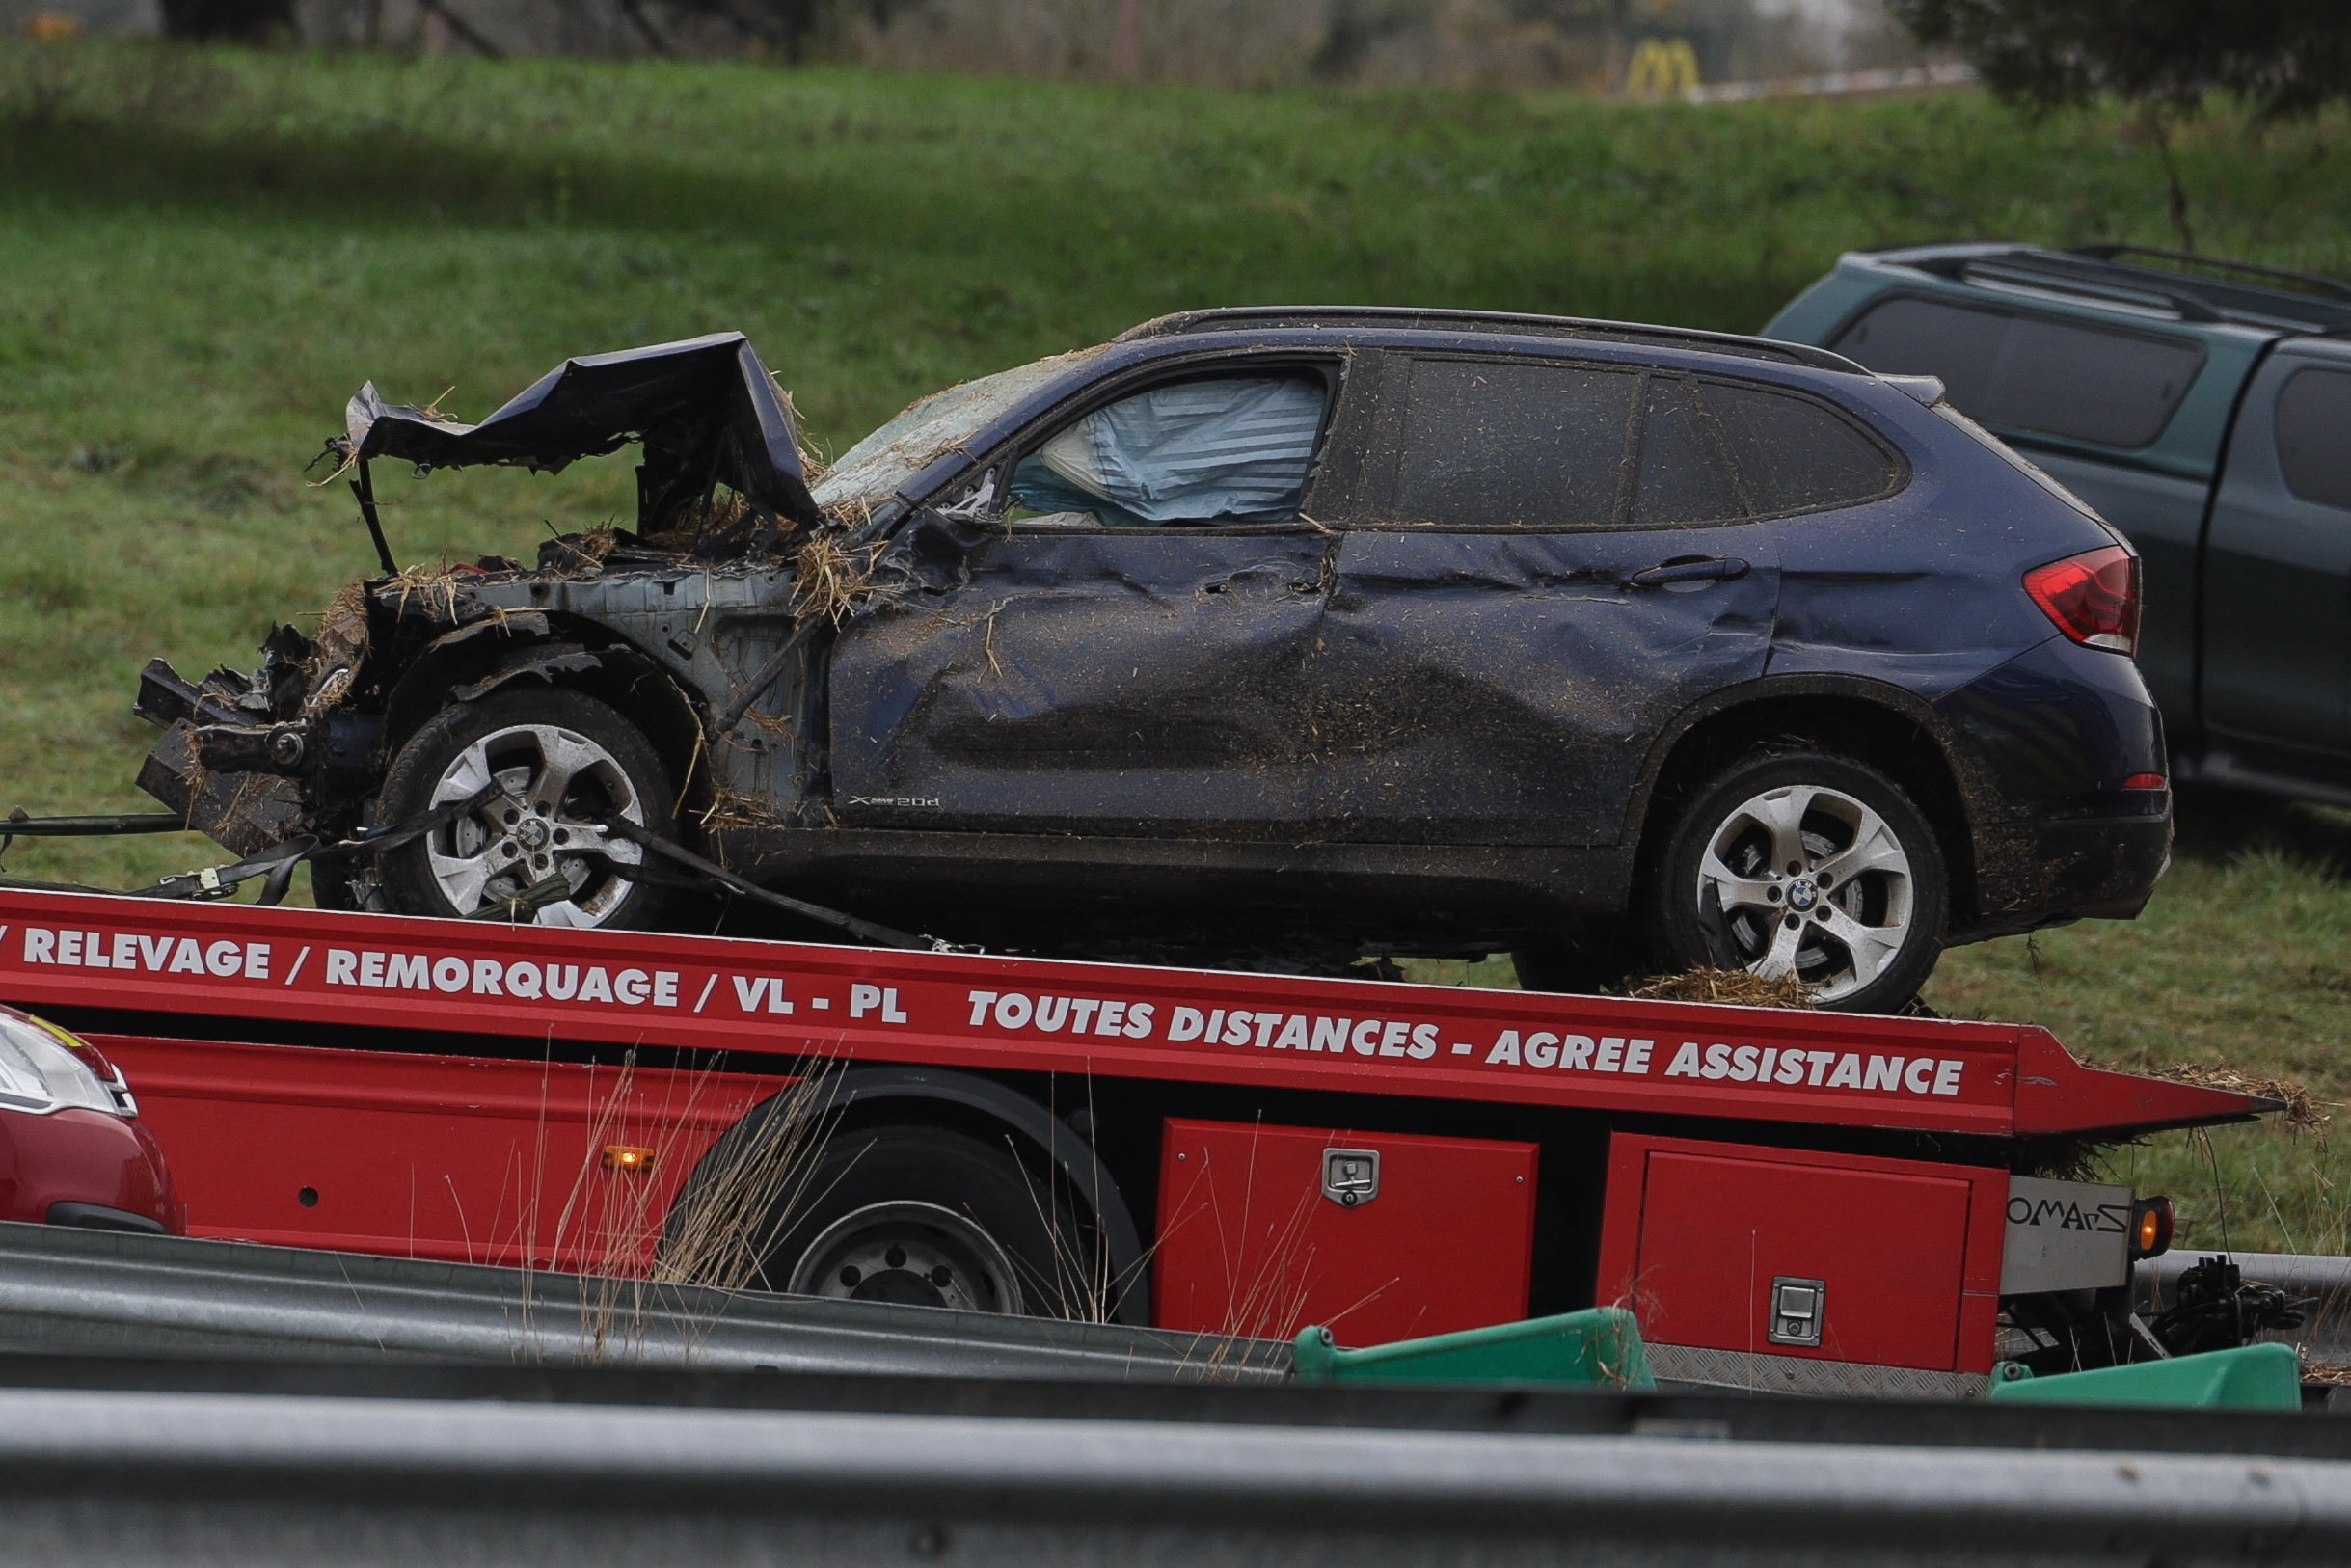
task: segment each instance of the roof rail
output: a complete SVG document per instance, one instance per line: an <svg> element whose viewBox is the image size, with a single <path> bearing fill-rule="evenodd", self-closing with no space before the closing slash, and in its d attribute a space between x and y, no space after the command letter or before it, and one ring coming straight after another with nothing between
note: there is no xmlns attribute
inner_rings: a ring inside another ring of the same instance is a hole
<svg viewBox="0 0 2351 1568"><path fill-rule="evenodd" d="M2020 248L2005 253L1932 257L1909 262L1921 270L1958 281L1968 281L1973 274L1993 283L2011 282L2031 287L2050 287L2113 304L2169 309L2183 320L2209 323L2224 319L2210 305L2187 291L2135 282L2121 284L2091 275L2089 266L2072 258L2075 253L2051 253Z"/></svg>
<svg viewBox="0 0 2351 1568"><path fill-rule="evenodd" d="M1132 327L1114 340L1121 342L1215 331L1355 326L1399 330L1444 330L1578 338L1716 353L1854 374L1871 373L1853 361L1824 349L1733 334L1595 319L1481 311L1366 306L1264 306L1205 309L1164 315Z"/></svg>
<svg viewBox="0 0 2351 1568"><path fill-rule="evenodd" d="M2029 245L1970 243L1944 247L1906 247L1865 253L1958 282L2048 289L2119 306L2166 310L2181 320L2202 323L2227 322L2268 329L2322 333L2351 331L2351 284L2321 276L2125 243L2103 243L2060 250ZM2208 269L2202 274L2174 270L2175 265Z"/></svg>
<svg viewBox="0 0 2351 1568"><path fill-rule="evenodd" d="M2288 284L2329 299L2351 303L2351 284L2325 276L2178 251L2123 243L2102 243L2071 247L2068 254L2108 261L2130 256L2148 257Z"/></svg>

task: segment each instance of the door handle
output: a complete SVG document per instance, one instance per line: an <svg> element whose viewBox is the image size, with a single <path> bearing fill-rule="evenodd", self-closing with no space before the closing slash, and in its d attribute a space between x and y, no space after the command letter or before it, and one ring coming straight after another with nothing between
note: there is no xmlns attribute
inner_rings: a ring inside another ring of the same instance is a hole
<svg viewBox="0 0 2351 1568"><path fill-rule="evenodd" d="M1635 573L1625 581L1632 587L1655 587L1674 584L1735 581L1747 575L1752 568L1744 559L1715 557L1711 558L1681 558L1668 561Z"/></svg>

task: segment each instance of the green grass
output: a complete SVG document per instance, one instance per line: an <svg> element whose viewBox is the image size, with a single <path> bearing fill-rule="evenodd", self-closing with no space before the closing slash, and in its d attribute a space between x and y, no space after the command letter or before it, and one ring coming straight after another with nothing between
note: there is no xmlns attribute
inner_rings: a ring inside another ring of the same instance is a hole
<svg viewBox="0 0 2351 1568"><path fill-rule="evenodd" d="M742 327L781 372L818 443L837 449L917 393L1188 307L1248 301L1392 302L1561 311L1750 330L1847 248L1965 235L2168 241L2157 159L2114 116L2031 125L1973 95L1688 109L1430 92L1221 94L746 67L468 62L0 44L0 809L140 809L130 781L148 736L126 706L145 660L245 665L271 620L313 609L370 561L346 496L300 474L361 380L475 418L567 354ZM2191 1059L2303 1073L2333 1099L2351 1005L2339 960L2351 904L2334 869L2340 819L2246 808L2253 829L2196 835L2147 918L1955 953L1930 993L1940 1007L2047 1022L2077 1048L2127 1064ZM2210 249L2286 265L2351 273L2351 190L2339 119L2256 140L2226 118L2188 137L2181 158ZM405 562L531 552L535 537L624 512L627 464L608 459L549 479L502 472L388 483L390 530ZM2331 1157L2263 1132L2216 1138L2237 1244L2316 1239L2332 1225ZM13 871L121 884L203 859L200 845L170 838L17 850ZM2174 1138L2126 1157L2189 1200L2194 1239L2218 1238L2209 1179Z"/></svg>

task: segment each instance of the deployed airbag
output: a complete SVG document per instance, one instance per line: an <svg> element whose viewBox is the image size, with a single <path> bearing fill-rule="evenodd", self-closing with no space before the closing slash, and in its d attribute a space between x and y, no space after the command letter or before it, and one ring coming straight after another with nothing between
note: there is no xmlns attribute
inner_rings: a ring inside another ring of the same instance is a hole
<svg viewBox="0 0 2351 1568"><path fill-rule="evenodd" d="M1284 521L1295 517L1328 397L1320 380L1291 376L1198 380L1150 389L1086 415L1017 466L1011 490L1014 503L1041 512L1085 511L1116 526L1212 521Z"/></svg>

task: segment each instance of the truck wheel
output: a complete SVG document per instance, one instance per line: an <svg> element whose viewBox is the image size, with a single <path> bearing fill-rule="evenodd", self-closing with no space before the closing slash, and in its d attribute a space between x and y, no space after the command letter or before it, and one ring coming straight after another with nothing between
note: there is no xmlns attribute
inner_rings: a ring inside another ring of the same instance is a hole
<svg viewBox="0 0 2351 1568"><path fill-rule="evenodd" d="M1674 817L1642 901L1652 953L1674 968L1707 965L1799 979L1819 1006L1852 1012L1894 1013L1912 997L1935 965L1948 916L1948 880L1941 848L1923 814L1898 785L1875 770L1840 755L1758 752L1714 777Z"/></svg>
<svg viewBox="0 0 2351 1568"><path fill-rule="evenodd" d="M498 793L471 813L380 857L384 894L397 913L465 916L559 875L570 886L569 896L536 909L536 924L572 927L649 928L658 925L667 890L634 879L645 856L640 846L608 836L600 824L615 816L665 836L675 832L670 784L652 745L635 726L601 701L562 688L499 690L477 702L453 705L424 724L404 745L388 770L374 809L378 824L395 824L495 785Z"/></svg>
<svg viewBox="0 0 2351 1568"><path fill-rule="evenodd" d="M1079 1246L1075 1218L1011 1153L960 1133L922 1125L887 1125L835 1131L800 1191L808 1195L806 1211L787 1218L755 1284L796 1294L1040 1316L1095 1316L1068 1286Z"/></svg>

